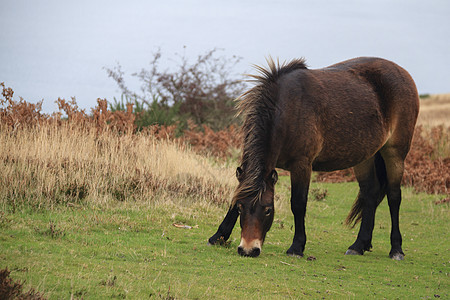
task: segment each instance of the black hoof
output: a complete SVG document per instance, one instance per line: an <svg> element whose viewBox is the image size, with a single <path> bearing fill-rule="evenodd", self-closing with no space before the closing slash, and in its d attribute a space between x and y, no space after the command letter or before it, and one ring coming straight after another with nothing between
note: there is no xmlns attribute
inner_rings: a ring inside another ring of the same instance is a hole
<svg viewBox="0 0 450 300"><path fill-rule="evenodd" d="M303 254L299 254L291 253L287 252L287 255L293 257L301 258L305 255Z"/></svg>
<svg viewBox="0 0 450 300"><path fill-rule="evenodd" d="M210 238L207 243L208 245L213 246L211 245L216 245L218 242L218 240Z"/></svg>
<svg viewBox="0 0 450 300"><path fill-rule="evenodd" d="M390 258L393 260L401 261L404 260L404 254L402 253L397 253L399 252L392 254L390 254Z"/></svg>
<svg viewBox="0 0 450 300"><path fill-rule="evenodd" d="M348 249L345 253L345 255L363 255L363 254L357 251L352 249Z"/></svg>
<svg viewBox="0 0 450 300"><path fill-rule="evenodd" d="M298 250L296 250L291 247L291 248L288 249L286 253L288 256L299 257L303 257L304 255L302 251Z"/></svg>
<svg viewBox="0 0 450 300"><path fill-rule="evenodd" d="M231 241L227 241L228 238L226 238L222 236L219 235L217 238L215 234L214 236L209 239L207 243L208 245L213 246L217 245L220 246L228 247L231 245Z"/></svg>
<svg viewBox="0 0 450 300"><path fill-rule="evenodd" d="M215 234L210 238L209 237L208 244L211 245L221 244L224 243L226 241L222 235L221 237L221 235L217 233Z"/></svg>

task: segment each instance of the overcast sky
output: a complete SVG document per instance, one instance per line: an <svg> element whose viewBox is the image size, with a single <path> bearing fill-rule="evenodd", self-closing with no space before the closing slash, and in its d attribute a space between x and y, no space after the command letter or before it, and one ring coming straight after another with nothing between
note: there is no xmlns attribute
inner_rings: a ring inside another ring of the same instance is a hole
<svg viewBox="0 0 450 300"><path fill-rule="evenodd" d="M236 55L242 57L241 63L236 66L236 74L251 72L251 64L264 64L266 56L270 55L281 60L305 57L310 68L321 68L339 61L358 56L377 56L389 59L399 64L409 71L415 80L420 93L450 93L450 0L363 0L359 1L239 0L216 1L208 0L111 1L81 0L73 1L51 0L30 1L24 0L0 0L0 81L13 88L16 96L21 96L32 103L44 98L44 112L56 111L55 100L59 97L70 99L73 95L81 108L90 108L95 106L97 98L120 98L120 93L115 83L107 75L103 67L113 67L119 62L126 73L133 73L147 66L154 52L159 48L167 59L173 59L175 53L183 53L192 58L216 47L223 49L219 54L229 57Z"/></svg>

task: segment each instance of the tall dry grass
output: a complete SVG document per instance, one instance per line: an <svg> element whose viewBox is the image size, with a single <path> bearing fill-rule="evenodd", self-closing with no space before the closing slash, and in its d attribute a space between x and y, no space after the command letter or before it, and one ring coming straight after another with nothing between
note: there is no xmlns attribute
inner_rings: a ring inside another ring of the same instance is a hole
<svg viewBox="0 0 450 300"><path fill-rule="evenodd" d="M434 150L432 154L432 159L445 158L450 158L450 142L449 144L450 136L450 93L446 94L442 94L430 95L420 100L420 110L417 123L420 128L419 134L433 146Z"/></svg>
<svg viewBox="0 0 450 300"><path fill-rule="evenodd" d="M431 128L437 126L442 126L446 128L450 127L450 93L444 94L431 95L427 97L421 99L420 104L420 110L418 118L418 124L422 125L428 128Z"/></svg>
<svg viewBox="0 0 450 300"><path fill-rule="evenodd" d="M62 124L44 123L38 126L14 128L0 123L0 187L0 203L10 203L13 207L24 204L40 207L62 203L70 205L85 201L100 203L129 200L138 201L154 201L158 199L187 198L218 203L229 201L235 181L233 170L216 162L207 157L198 155L182 144L166 140L159 140L148 134L122 134L112 130L104 130L99 132L97 127L86 123L84 127L72 126L70 121Z"/></svg>

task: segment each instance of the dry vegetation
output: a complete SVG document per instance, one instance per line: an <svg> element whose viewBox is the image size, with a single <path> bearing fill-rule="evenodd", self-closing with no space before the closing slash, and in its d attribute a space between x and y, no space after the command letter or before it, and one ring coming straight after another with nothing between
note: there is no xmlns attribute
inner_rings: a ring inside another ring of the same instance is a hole
<svg viewBox="0 0 450 300"><path fill-rule="evenodd" d="M112 199L121 201L128 199L150 201L162 197L170 201L172 193L194 199L206 199L217 204L228 200L234 184L234 171L225 165L203 155L197 154L185 143L178 139L171 140L174 131L170 128L152 127L145 131L137 133L133 130L132 114L106 111L106 101L100 100L90 116L78 109L74 101L68 103L59 98L58 102L67 115L68 119L61 119L61 114L46 115L40 113L40 106L30 104L22 100L16 102L12 100L12 90L4 88L2 104L5 108L0 111L0 160L2 171L0 177L0 186L7 187L0 191L1 202L7 202L15 206L25 201L31 205L44 206L61 202L73 205L80 201L107 202Z"/></svg>
<svg viewBox="0 0 450 300"><path fill-rule="evenodd" d="M23 283L17 282L10 278L10 271L6 268L0 270L0 299L4 299L37 300L46 299L42 294L36 291L32 288L26 292L23 291Z"/></svg>
<svg viewBox="0 0 450 300"><path fill-rule="evenodd" d="M0 160L2 171L0 175L0 193L0 203L9 203L14 206L24 202L37 206L45 206L63 202L72 205L85 200L108 203L111 199L122 201L126 199L149 201L160 198L170 201L172 195L221 203L228 201L235 185L234 172L235 162L228 168L225 159L238 152L240 145L240 131L234 126L216 132L205 126L200 128L192 123L181 137L176 137L176 126L151 126L136 132L135 117L129 104L127 111L108 111L106 100L99 99L97 107L89 114L78 108L74 99L68 102L58 98L60 112L49 115L41 113L41 104L30 104L22 99L14 102L12 90L1 83L3 89L0 101ZM446 117L442 119L444 124L437 127L435 123L426 123L427 118L436 122L437 118L420 115L420 125L416 130L411 152L406 162L404 184L412 186L418 191L433 193L448 194L450 186L449 128ZM354 180L350 170L317 175L316 180L337 182ZM439 98L435 103L447 107L448 103ZM425 113L442 109L431 109L424 109Z"/></svg>
<svg viewBox="0 0 450 300"><path fill-rule="evenodd" d="M446 94L432 95L421 98L420 109L420 113L418 119L418 123L422 125L427 127L431 127L443 125L443 126L448 128L450 125L450 93Z"/></svg>
<svg viewBox="0 0 450 300"><path fill-rule="evenodd" d="M0 185L8 188L0 191L0 197L12 203L26 201L41 204L54 201L72 202L89 198L95 202L102 201L106 202L111 198L121 201L127 199L151 200L160 195L169 196L174 193L208 199L218 203L228 200L228 195L232 186L233 172L227 168L212 164L211 161L176 143L166 140L158 140L147 134L132 135L130 134L122 135L110 130L104 130L99 134L96 127L77 128L65 123L59 126L47 125L26 129L22 128L14 130L7 127L1 127L0 146L0 160L3 164Z"/></svg>

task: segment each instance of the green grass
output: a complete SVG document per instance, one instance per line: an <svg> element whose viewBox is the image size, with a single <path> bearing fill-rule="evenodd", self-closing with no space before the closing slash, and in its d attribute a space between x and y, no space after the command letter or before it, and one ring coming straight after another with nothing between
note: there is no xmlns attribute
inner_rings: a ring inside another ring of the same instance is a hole
<svg viewBox="0 0 450 300"><path fill-rule="evenodd" d="M25 290L33 287L50 299L85 298L131 298L181 299L280 298L393 298L449 298L449 266L450 258L448 229L450 228L448 204L433 204L443 197L416 193L404 188L400 220L406 259L400 262L389 259L390 219L386 200L381 204L377 212L373 241L374 249L363 256L344 256L343 254L356 237L358 228L348 229L342 224L358 191L356 183L330 184L312 184L316 188L326 189L328 193L324 201L309 201L306 223L308 240L304 258L289 257L284 254L293 237L293 219L290 209L287 178L282 178L277 186L276 217L259 258L247 258L238 256L236 249L239 242L240 231L237 225L231 237L229 247L207 245L206 240L214 233L226 212L227 207L221 207L192 199L173 199L167 203L160 199L150 199L149 203L121 202L100 205L86 204L77 206L35 210L23 207L12 212L11 207L3 206L0 215L0 268L8 267L14 280L25 281ZM180 223L196 227L190 229L175 228L172 223Z"/></svg>

